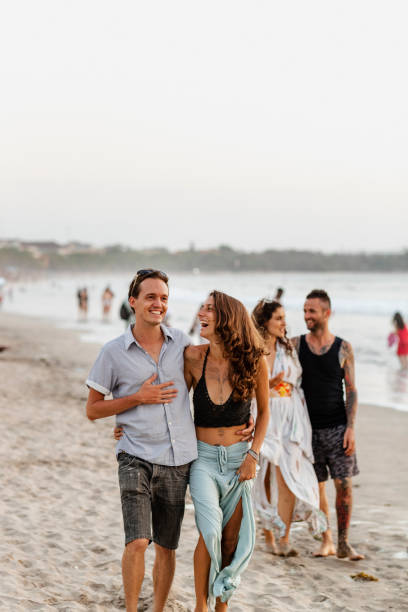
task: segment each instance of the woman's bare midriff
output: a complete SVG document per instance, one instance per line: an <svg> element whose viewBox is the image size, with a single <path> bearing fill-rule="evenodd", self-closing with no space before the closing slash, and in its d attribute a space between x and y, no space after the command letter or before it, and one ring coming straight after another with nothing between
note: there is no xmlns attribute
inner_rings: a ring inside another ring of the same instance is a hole
<svg viewBox="0 0 408 612"><path fill-rule="evenodd" d="M208 428L206 427L196 427L196 433L197 439L211 445L216 445L229 446L241 441L240 437L236 435L236 431L241 431L247 427L246 423L237 426Z"/></svg>

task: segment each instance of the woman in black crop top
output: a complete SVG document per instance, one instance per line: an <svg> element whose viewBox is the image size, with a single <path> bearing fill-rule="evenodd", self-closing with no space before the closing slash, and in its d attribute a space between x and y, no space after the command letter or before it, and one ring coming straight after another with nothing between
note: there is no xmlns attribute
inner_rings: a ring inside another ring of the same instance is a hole
<svg viewBox="0 0 408 612"><path fill-rule="evenodd" d="M190 489L196 511L196 522L200 535L194 556L196 598L196 612L207 610L207 600L216 601L216 612L226 611L228 601L239 582L239 574L245 569L253 550L255 538L255 527L250 492L256 472L256 463L267 427L269 415L268 400L269 395L267 366L264 355L263 343L242 303L223 293L214 290L198 312L201 327L200 334L210 344L186 347L185 356L185 376L188 387L193 387L194 417L198 443L198 459L192 464L190 476ZM258 414L252 447L248 450L248 443L239 442L237 433L249 419L251 399L255 395L257 400Z"/></svg>

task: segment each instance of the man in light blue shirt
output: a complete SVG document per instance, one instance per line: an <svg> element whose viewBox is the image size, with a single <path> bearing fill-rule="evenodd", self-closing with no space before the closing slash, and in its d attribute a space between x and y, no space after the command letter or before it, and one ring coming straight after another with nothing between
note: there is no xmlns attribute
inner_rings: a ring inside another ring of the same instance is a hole
<svg viewBox="0 0 408 612"><path fill-rule="evenodd" d="M191 461L197 457L197 445L187 389L183 374L183 353L190 340L183 332L162 325L168 306L168 277L162 272L150 269L139 271L131 283L129 290L129 303L135 313L136 321L133 327L129 327L125 334L106 344L102 349L88 377L89 395L87 405L87 416L92 420L117 414L117 423L123 427L124 434L117 446L122 507L126 540L122 563L123 578L127 612L136 612L144 573L144 553L151 540L155 542L156 556L153 570L154 586L154 611L163 611L175 570L175 551L177 547L184 510L184 502ZM105 396L111 393L114 399L105 400Z"/></svg>
<svg viewBox="0 0 408 612"><path fill-rule="evenodd" d="M137 326L129 326L124 334L107 343L100 352L86 382L89 387L106 396L111 393L114 399L137 395L133 400L133 406L138 408L116 414L116 422L123 430L123 435L115 447L118 456L122 451L155 464L170 466L177 466L189 463L197 457L197 448L194 425L191 415L189 397L183 373L183 351L191 342L188 336L179 330L161 325L157 328L161 336L161 347L157 362L136 338ZM154 394L159 392L158 403L154 403Z"/></svg>

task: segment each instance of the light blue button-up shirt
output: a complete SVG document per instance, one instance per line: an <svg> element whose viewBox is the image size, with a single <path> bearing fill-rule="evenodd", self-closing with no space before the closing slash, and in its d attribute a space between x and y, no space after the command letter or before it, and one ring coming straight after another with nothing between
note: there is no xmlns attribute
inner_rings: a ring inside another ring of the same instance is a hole
<svg viewBox="0 0 408 612"><path fill-rule="evenodd" d="M157 404L144 404L131 408L115 417L117 425L123 427L124 433L116 448L117 455L121 450L155 464L174 466L186 464L197 458L197 445L188 392L184 377L184 350L191 342L188 336L179 330L162 326L164 340L157 364L134 338L131 326L120 336L103 346L85 384L105 395L112 393L114 399L131 395L137 392L145 381L155 373L158 375L153 384L158 384L172 380L179 394L171 403Z"/></svg>

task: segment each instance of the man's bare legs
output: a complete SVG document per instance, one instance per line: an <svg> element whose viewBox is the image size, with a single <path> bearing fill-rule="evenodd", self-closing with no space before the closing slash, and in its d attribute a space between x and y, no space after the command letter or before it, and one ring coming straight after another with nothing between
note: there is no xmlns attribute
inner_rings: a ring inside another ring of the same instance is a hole
<svg viewBox="0 0 408 612"><path fill-rule="evenodd" d="M141 587L143 581L145 570L145 554L149 541L146 539L137 539L126 545L122 559L122 572L127 612L137 612L138 601Z"/></svg>
<svg viewBox="0 0 408 612"><path fill-rule="evenodd" d="M125 548L122 560L122 572L127 612L137 612L138 602L145 571L145 554L148 544L148 539L137 539L129 543ZM175 569L175 551L164 548L155 544L155 553L156 553L153 571L154 603L154 612L163 612L173 578Z"/></svg>
<svg viewBox="0 0 408 612"><path fill-rule="evenodd" d="M170 550L155 543L155 560L153 568L153 579L154 601L153 612L163 612L174 576L176 559L175 550Z"/></svg>
<svg viewBox="0 0 408 612"><path fill-rule="evenodd" d="M342 558L348 558L351 560L357 560L364 559L364 555L357 553L350 545L348 541L348 531L350 523L352 507L352 485L351 478L346 478L342 479L335 479L334 482L336 489L336 506L338 529L338 536L337 557Z"/></svg>
<svg viewBox="0 0 408 612"><path fill-rule="evenodd" d="M322 534L322 543L320 547L314 554L315 557L325 557L336 554L336 550L334 544L330 527ZM325 482L318 482L319 486L320 510L326 515L327 523L330 526L329 519L329 505L326 492Z"/></svg>
<svg viewBox="0 0 408 612"><path fill-rule="evenodd" d="M265 539L267 549L274 554L278 554L278 550L276 546L274 535L272 530L268 529L263 529L263 532ZM268 462L267 468L264 481L265 491L268 502L271 503L271 484L270 480L271 476L271 464Z"/></svg>
<svg viewBox="0 0 408 612"><path fill-rule="evenodd" d="M279 542L280 554L283 556L295 556L298 554L295 549L289 550L289 538L295 502L295 496L288 487L282 475L280 468L276 465L276 470L278 489L278 510L279 516L286 526L286 531L284 536L280 538Z"/></svg>
<svg viewBox="0 0 408 612"><path fill-rule="evenodd" d="M207 612L208 585L209 573L211 561L201 533L194 554L194 571L195 581L196 603L195 612ZM242 518L242 502L240 501L237 505L232 516L223 531L221 544L222 562L222 568L230 564L236 549ZM215 612L224 612L228 610L228 604L221 602L217 597L215 609Z"/></svg>

